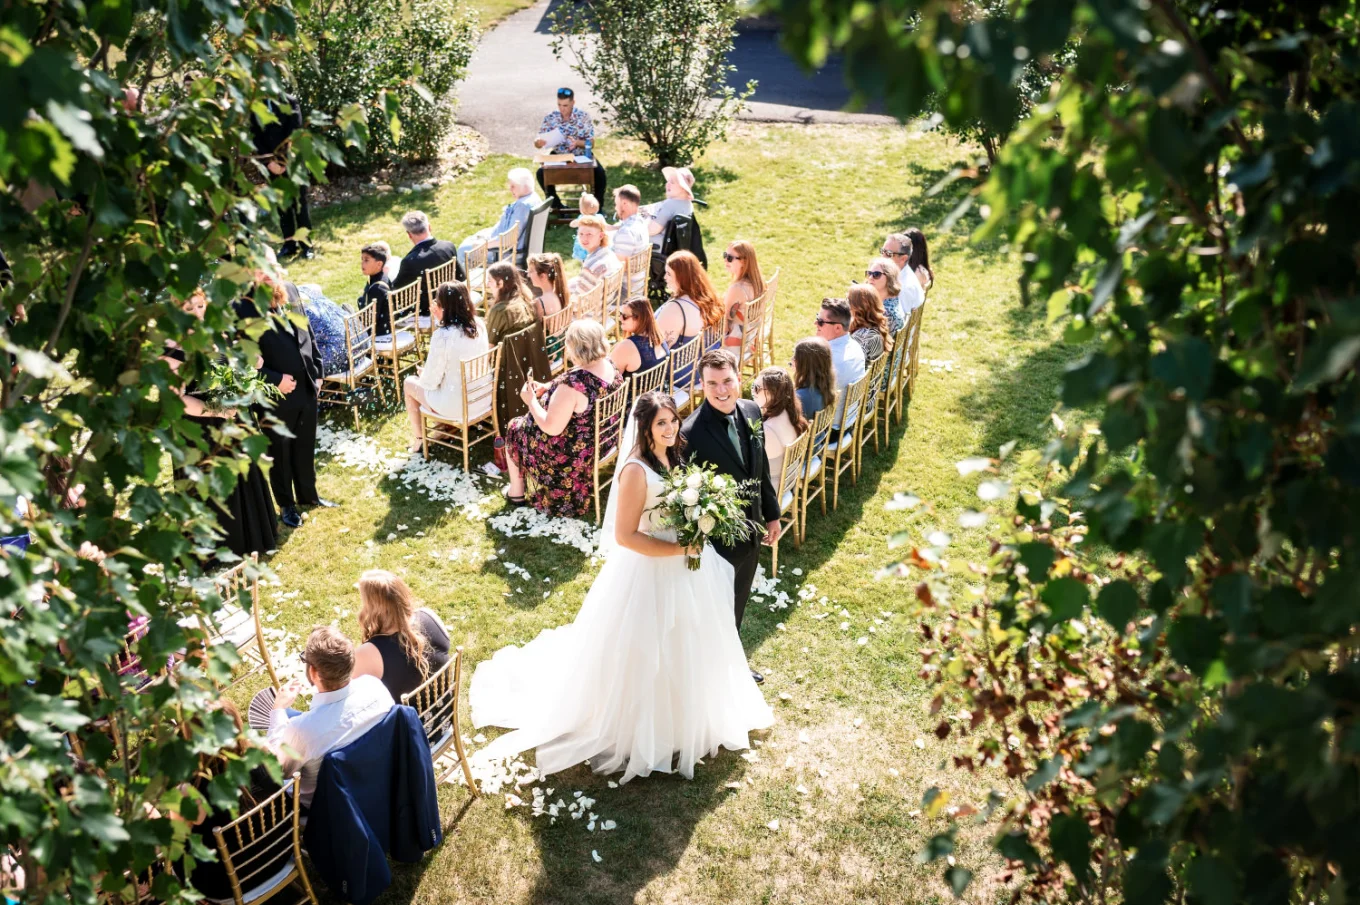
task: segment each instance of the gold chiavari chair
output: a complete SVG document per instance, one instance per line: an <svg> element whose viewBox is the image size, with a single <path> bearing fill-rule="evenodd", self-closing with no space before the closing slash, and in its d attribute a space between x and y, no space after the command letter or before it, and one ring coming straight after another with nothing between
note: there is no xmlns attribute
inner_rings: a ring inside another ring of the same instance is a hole
<svg viewBox="0 0 1360 905"><path fill-rule="evenodd" d="M624 280L626 276L625 269L621 267L613 273L608 275L603 279L602 324L605 328L607 335L617 338L621 329L620 309L626 297Z"/></svg>
<svg viewBox="0 0 1360 905"><path fill-rule="evenodd" d="M436 298L436 289L445 282L456 282L458 265L456 256L448 261L424 272L423 277L426 298L432 301ZM433 329L431 314L417 316L418 331L423 336L431 334Z"/></svg>
<svg viewBox="0 0 1360 905"><path fill-rule="evenodd" d="M833 509L838 507L840 476L849 470L852 480L857 483L858 476L855 441L856 437L856 424L862 415L863 403L868 388L870 374L866 373L863 377L846 387L843 392L844 400L840 431L834 425L826 446L826 465L830 467L830 478L832 482L831 500Z"/></svg>
<svg viewBox="0 0 1360 905"><path fill-rule="evenodd" d="M670 374L669 357L645 371L635 371L628 377L631 388L630 402L635 402L638 398L647 393L657 391L664 392L668 390Z"/></svg>
<svg viewBox="0 0 1360 905"><path fill-rule="evenodd" d="M872 438L876 455L879 451L879 399L881 395L887 367L890 359L888 353L879 357L870 367L866 375L868 379L861 408L861 416L856 420L854 448L856 460L855 467L855 480L862 472L864 449Z"/></svg>
<svg viewBox="0 0 1360 905"><path fill-rule="evenodd" d="M583 319L591 319L603 325L605 321L605 281L601 279L596 281L591 287L573 295L569 307L572 312L572 320Z"/></svg>
<svg viewBox="0 0 1360 905"><path fill-rule="evenodd" d="M507 230L491 239L492 243L497 251L496 261L508 261L518 267L518 247L521 231L519 222L513 222Z"/></svg>
<svg viewBox="0 0 1360 905"><path fill-rule="evenodd" d="M720 322L710 326L706 326L702 332L701 339L703 351L708 351L717 349L722 347L724 335L725 323Z"/></svg>
<svg viewBox="0 0 1360 905"><path fill-rule="evenodd" d="M422 363L421 350L422 345L417 321L421 288L421 284L418 280L399 289L392 289L388 296L390 334L375 337L373 345L379 371L383 378L392 380L397 400L403 399L402 375L409 371L414 372Z"/></svg>
<svg viewBox="0 0 1360 905"><path fill-rule="evenodd" d="M595 430L593 464L594 502L596 523L600 524L602 520L601 489L603 470L617 461L627 414L630 387L627 382L622 382L618 388L598 398L595 404Z"/></svg>
<svg viewBox="0 0 1360 905"><path fill-rule="evenodd" d="M698 381L697 364L702 352L702 337L696 337L689 342L671 352L668 359L670 378L668 392L674 400L679 414L684 416L695 402L695 385Z"/></svg>
<svg viewBox="0 0 1360 905"><path fill-rule="evenodd" d="M550 316L544 318L543 325L545 340L545 347L552 369L552 376L558 376L566 370L565 340L565 334L573 319L573 311L567 307Z"/></svg>
<svg viewBox="0 0 1360 905"><path fill-rule="evenodd" d="M806 472L807 460L812 438L811 432L806 430L795 442L785 448L780 475L772 476L776 483L776 491L780 508L781 538L786 531L792 534L795 547L801 546L802 532L800 519L803 511L799 497L803 478ZM780 538L771 545L772 552L771 575L777 575Z"/></svg>
<svg viewBox="0 0 1360 905"><path fill-rule="evenodd" d="M891 428L892 416L896 411L899 422L903 407L903 396L905 389L904 375L907 367L909 344L908 336L910 320L893 335L893 346L885 372L882 392L880 396L882 422L885 433Z"/></svg>
<svg viewBox="0 0 1360 905"><path fill-rule="evenodd" d="M645 248L629 256L625 261L626 282L625 299L641 297L647 297L651 263L652 247L649 243Z"/></svg>
<svg viewBox="0 0 1360 905"><path fill-rule="evenodd" d="M213 830L219 856L232 888L232 900L204 900L219 905L230 901L238 905L259 905L285 891L296 881L302 886L302 895L294 900L295 905L305 902L318 904L301 856L301 828L299 798L300 774L294 773L277 792L227 825Z"/></svg>
<svg viewBox="0 0 1360 905"><path fill-rule="evenodd" d="M196 621L204 633L207 646L230 645L247 670L236 675L224 690L232 688L255 674L266 671L274 688L281 687L262 631L262 605L260 601L257 552L214 579L214 586L224 602L222 607L210 615L198 616Z"/></svg>
<svg viewBox="0 0 1360 905"><path fill-rule="evenodd" d="M498 345L480 356L463 360L460 365L462 373L462 395L460 416L452 418L442 416L425 406L421 407L421 438L423 454L428 460L431 443L461 452L465 471L470 469L470 448L479 443L494 438L499 432L495 393L501 362L502 346ZM441 439L433 435L437 431L457 434L457 442Z"/></svg>
<svg viewBox="0 0 1360 905"><path fill-rule="evenodd" d="M826 516L826 500L827 448L832 432L832 424L835 414L835 406L828 406L819 411L808 427L809 444L800 494L801 516L799 522L800 535L806 536L808 506L813 499L820 499L822 515Z"/></svg>
<svg viewBox="0 0 1360 905"><path fill-rule="evenodd" d="M416 710L428 742L433 761L437 764L448 749L453 746L457 763L436 776L436 784L442 784L459 766L472 796L478 797L479 791L474 779L463 743L459 723L459 712L461 689L461 668L463 647L455 647L452 659L411 692L401 696L401 703Z"/></svg>
<svg viewBox="0 0 1360 905"><path fill-rule="evenodd" d="M763 295L763 320L761 334L761 368L769 366L775 362L774 353L774 329L776 313L776 306L780 272L777 268L775 273L766 283L765 291Z"/></svg>
<svg viewBox="0 0 1360 905"><path fill-rule="evenodd" d="M489 253L493 240L477 242L464 256L464 272L466 276L469 292L474 294L473 299L478 308L484 311L488 306L480 304L479 299L485 295L486 291L487 274Z"/></svg>
<svg viewBox="0 0 1360 905"><path fill-rule="evenodd" d="M346 344L346 370L324 377L318 395L319 401L351 408L356 428L359 424L359 410L355 396L362 389L374 387L385 404L384 384L378 371L378 363L374 348L376 311L376 305L369 305L344 317Z"/></svg>
<svg viewBox="0 0 1360 905"><path fill-rule="evenodd" d="M908 403L913 397L920 360L920 346L924 309L925 305L921 305L913 311L914 327L910 336L910 345L908 353L909 367L907 378L907 392L906 396Z"/></svg>
<svg viewBox="0 0 1360 905"><path fill-rule="evenodd" d="M764 323L767 316L765 296L761 295L743 304L742 311L743 324L742 341L739 347L727 347L736 354L738 361L738 374L753 377L757 375L765 366L763 339Z"/></svg>

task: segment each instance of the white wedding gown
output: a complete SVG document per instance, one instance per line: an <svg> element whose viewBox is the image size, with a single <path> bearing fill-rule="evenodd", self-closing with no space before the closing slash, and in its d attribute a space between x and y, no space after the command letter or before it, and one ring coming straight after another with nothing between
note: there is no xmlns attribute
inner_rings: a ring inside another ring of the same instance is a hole
<svg viewBox="0 0 1360 905"><path fill-rule="evenodd" d="M543 632L525 647L505 647L477 667L471 682L470 697L473 725L514 728L477 753L474 759L499 760L536 747L538 770L547 776L587 760L596 772L610 774L624 770L621 782L656 771L693 777L695 762L724 748L747 749L749 731L770 727L774 716L751 677L733 615L733 569L710 547L704 548L699 571L689 571L682 557L649 557L618 546L613 547L573 623ZM647 494L642 530L673 542L674 532L647 529L663 488L660 476L638 459L628 459L646 470Z"/></svg>

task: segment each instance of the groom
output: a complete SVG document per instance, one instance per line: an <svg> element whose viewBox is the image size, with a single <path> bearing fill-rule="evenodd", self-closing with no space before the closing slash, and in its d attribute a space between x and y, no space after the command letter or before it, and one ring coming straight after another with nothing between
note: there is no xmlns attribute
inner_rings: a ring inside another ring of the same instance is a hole
<svg viewBox="0 0 1360 905"><path fill-rule="evenodd" d="M740 626L756 571L761 543L773 543L780 534L780 512L760 434L761 410L757 404L741 398L740 378L734 356L723 348L705 353L698 364L705 401L685 422L681 431L687 458L692 463L715 466L718 472L733 478L748 489L747 518L766 525L767 530L763 537L754 533L746 540L733 547L713 540L715 550L734 567L735 621ZM763 683L763 676L752 669L752 677L758 683Z"/></svg>

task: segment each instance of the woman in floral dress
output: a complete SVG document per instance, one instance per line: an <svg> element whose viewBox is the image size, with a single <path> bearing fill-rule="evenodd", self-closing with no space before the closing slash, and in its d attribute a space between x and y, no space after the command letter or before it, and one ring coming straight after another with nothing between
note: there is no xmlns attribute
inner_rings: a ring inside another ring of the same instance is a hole
<svg viewBox="0 0 1360 905"><path fill-rule="evenodd" d="M595 321L583 319L572 323L565 334L565 350L574 368L550 383L526 382L520 392L530 414L513 419L506 430L509 471L508 500L515 505L531 504L536 510L552 516L581 517L590 510L593 499L592 471L595 448L595 404L600 397L620 387L624 380L607 356L609 351L603 327Z"/></svg>

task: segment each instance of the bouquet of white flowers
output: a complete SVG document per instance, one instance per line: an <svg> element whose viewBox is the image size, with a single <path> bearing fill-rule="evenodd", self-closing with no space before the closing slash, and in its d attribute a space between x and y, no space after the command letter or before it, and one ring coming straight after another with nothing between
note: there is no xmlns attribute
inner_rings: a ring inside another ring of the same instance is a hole
<svg viewBox="0 0 1360 905"><path fill-rule="evenodd" d="M687 547L700 548L711 538L732 546L746 539L761 527L747 517L746 508L749 492L731 477L718 474L713 466L690 465L672 468L666 477L667 489L658 508L656 522L677 532L677 542ZM690 570L699 570L701 561L695 556L687 556L687 565Z"/></svg>

